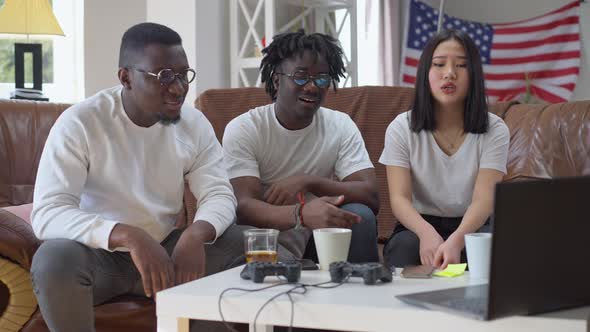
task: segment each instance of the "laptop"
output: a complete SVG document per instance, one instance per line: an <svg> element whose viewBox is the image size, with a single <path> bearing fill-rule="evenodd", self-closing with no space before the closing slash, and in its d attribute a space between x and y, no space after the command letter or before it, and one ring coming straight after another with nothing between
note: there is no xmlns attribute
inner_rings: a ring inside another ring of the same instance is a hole
<svg viewBox="0 0 590 332"><path fill-rule="evenodd" d="M446 311L481 320L488 320L511 315L528 315L581 306L590 304L590 188L590 177L571 177L497 184L494 205L494 224L489 284L396 296L403 302L431 309Z"/></svg>

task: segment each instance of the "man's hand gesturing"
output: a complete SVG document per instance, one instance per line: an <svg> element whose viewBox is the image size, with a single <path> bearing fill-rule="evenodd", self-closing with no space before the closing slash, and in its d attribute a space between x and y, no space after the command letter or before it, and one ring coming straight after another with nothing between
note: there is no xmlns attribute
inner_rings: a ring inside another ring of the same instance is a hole
<svg viewBox="0 0 590 332"><path fill-rule="evenodd" d="M297 194L300 192L304 193L307 192L307 177L303 175L301 176L291 176L274 183L264 192L264 201L267 203L280 206L285 205L294 205L297 201Z"/></svg>
<svg viewBox="0 0 590 332"><path fill-rule="evenodd" d="M331 197L326 196L312 200L306 204L302 210L302 214L305 226L312 229L332 227L347 228L351 228L353 224L361 222L361 217L353 213L344 210L338 207L340 205L344 202L344 196Z"/></svg>

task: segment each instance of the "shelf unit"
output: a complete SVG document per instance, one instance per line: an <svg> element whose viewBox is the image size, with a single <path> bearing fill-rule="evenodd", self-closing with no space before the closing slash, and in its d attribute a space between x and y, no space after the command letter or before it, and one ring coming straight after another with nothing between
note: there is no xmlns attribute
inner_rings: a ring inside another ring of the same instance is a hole
<svg viewBox="0 0 590 332"><path fill-rule="evenodd" d="M346 67L346 77L340 82L340 86L358 86L357 65L357 13L355 0L230 0L230 17L231 87L241 87L260 86L260 76L258 70L261 60L260 50L272 40L267 36L273 36L279 33L295 30L302 26L307 33L314 32L327 33L341 41L344 51L344 60Z"/></svg>

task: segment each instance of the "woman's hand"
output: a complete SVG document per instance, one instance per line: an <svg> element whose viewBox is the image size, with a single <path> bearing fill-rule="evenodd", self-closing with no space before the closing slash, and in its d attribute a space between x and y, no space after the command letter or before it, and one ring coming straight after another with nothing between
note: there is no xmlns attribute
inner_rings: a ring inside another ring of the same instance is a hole
<svg viewBox="0 0 590 332"><path fill-rule="evenodd" d="M450 236L444 243L439 246L434 258L433 266L434 266L440 269L445 269L448 264L455 264L460 263L460 257L462 248L463 249L464 245L463 241L460 240L458 236Z"/></svg>
<svg viewBox="0 0 590 332"><path fill-rule="evenodd" d="M435 255L440 246L444 243L444 241L437 231L432 228L432 229L419 237L420 243L420 258L423 265L435 266Z"/></svg>

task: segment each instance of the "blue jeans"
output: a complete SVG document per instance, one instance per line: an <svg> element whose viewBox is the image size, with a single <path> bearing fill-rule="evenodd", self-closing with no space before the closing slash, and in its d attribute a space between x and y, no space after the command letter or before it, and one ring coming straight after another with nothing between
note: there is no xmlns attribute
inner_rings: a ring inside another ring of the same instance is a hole
<svg viewBox="0 0 590 332"><path fill-rule="evenodd" d="M355 203L351 203L341 206L342 209L356 214L362 217L361 222L352 226L352 234L349 252L348 261L354 263L375 262L379 262L377 242L377 230L376 217L370 208L363 204ZM303 258L311 259L317 263L318 259L314 240L312 236L307 244Z"/></svg>

